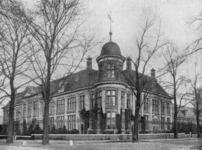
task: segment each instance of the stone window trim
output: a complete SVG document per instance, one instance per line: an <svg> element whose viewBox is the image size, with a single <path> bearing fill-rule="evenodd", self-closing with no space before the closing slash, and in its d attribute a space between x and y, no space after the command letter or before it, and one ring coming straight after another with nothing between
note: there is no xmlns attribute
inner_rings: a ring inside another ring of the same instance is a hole
<svg viewBox="0 0 202 150"><path fill-rule="evenodd" d="M36 117L37 115L37 103L38 105L37 101L33 101L33 117Z"/></svg>
<svg viewBox="0 0 202 150"><path fill-rule="evenodd" d="M105 103L106 107L117 107L118 105L118 89L116 88L106 88L105 91L105 96L106 98ZM108 101L108 97L112 97L110 98L115 97L115 104L114 106L112 101L112 105L109 105ZM115 95L113 95L112 91L115 91ZM108 93L110 90L111 95L108 95Z"/></svg>
<svg viewBox="0 0 202 150"><path fill-rule="evenodd" d="M53 99L49 104L49 115L53 115L55 111L54 112L55 108L55 101Z"/></svg>
<svg viewBox="0 0 202 150"><path fill-rule="evenodd" d="M23 118L26 118L27 117L27 113L26 115L27 111L27 106L25 102L23 105Z"/></svg>
<svg viewBox="0 0 202 150"><path fill-rule="evenodd" d="M79 96L79 106L80 110L84 109L85 107L85 95L83 94Z"/></svg>
<svg viewBox="0 0 202 150"><path fill-rule="evenodd" d="M143 108L144 112L149 112L149 98L147 96L143 101Z"/></svg>
<svg viewBox="0 0 202 150"><path fill-rule="evenodd" d="M115 78L115 64L107 64L107 78Z"/></svg>
<svg viewBox="0 0 202 150"><path fill-rule="evenodd" d="M97 90L95 96L95 102L97 103L98 107L102 107L102 90Z"/></svg>
<svg viewBox="0 0 202 150"><path fill-rule="evenodd" d="M159 114L159 101L155 99L152 99L152 113L157 114Z"/></svg>
<svg viewBox="0 0 202 150"><path fill-rule="evenodd" d="M125 109L125 95L126 91L122 90L121 93L121 108Z"/></svg>
<svg viewBox="0 0 202 150"><path fill-rule="evenodd" d="M90 97L90 107L91 109L95 107L95 105L96 103L98 107L102 107L102 103L103 99L102 94L103 89L98 89L96 90L91 92Z"/></svg>
<svg viewBox="0 0 202 150"><path fill-rule="evenodd" d="M116 112L112 111L107 111L106 114L106 129L116 129Z"/></svg>
<svg viewBox="0 0 202 150"><path fill-rule="evenodd" d="M66 103L67 103L66 108L66 113L71 113L76 111L76 104L77 106L76 100L76 96L70 96L72 97L68 97Z"/></svg>
<svg viewBox="0 0 202 150"><path fill-rule="evenodd" d="M64 120L64 116L56 116L56 122L57 120L56 124L57 122L57 128L63 128L65 124Z"/></svg>
<svg viewBox="0 0 202 150"><path fill-rule="evenodd" d="M171 106L172 104L171 103L167 103L167 109L166 107L167 111L167 115L171 116Z"/></svg>
<svg viewBox="0 0 202 150"><path fill-rule="evenodd" d="M165 114L165 102L163 101L161 101L160 105L161 103L161 114Z"/></svg>
<svg viewBox="0 0 202 150"><path fill-rule="evenodd" d="M65 99L63 98L59 99L58 99L56 103L56 113L59 114L64 114L65 112Z"/></svg>
<svg viewBox="0 0 202 150"><path fill-rule="evenodd" d="M76 115L71 115L73 114L67 116L67 129L70 130L77 128L76 127Z"/></svg>

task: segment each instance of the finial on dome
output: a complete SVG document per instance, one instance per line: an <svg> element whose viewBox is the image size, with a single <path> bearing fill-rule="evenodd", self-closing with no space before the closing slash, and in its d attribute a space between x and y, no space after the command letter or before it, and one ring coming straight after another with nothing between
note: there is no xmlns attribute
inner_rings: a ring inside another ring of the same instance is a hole
<svg viewBox="0 0 202 150"><path fill-rule="evenodd" d="M110 43L112 40L112 32L109 32L110 38Z"/></svg>
<svg viewBox="0 0 202 150"><path fill-rule="evenodd" d="M108 13L108 17L110 21L110 33L109 31L110 39L110 43L112 40L112 23L111 12L111 10L109 15Z"/></svg>

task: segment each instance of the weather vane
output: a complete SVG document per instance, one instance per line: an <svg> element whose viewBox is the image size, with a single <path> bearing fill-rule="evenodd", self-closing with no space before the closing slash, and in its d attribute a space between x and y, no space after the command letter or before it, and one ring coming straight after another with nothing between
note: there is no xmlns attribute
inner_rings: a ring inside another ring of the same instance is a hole
<svg viewBox="0 0 202 150"><path fill-rule="evenodd" d="M110 21L110 32L109 33L110 37L110 41L112 41L112 21L113 23L111 16L111 10L109 15L108 13L108 17Z"/></svg>

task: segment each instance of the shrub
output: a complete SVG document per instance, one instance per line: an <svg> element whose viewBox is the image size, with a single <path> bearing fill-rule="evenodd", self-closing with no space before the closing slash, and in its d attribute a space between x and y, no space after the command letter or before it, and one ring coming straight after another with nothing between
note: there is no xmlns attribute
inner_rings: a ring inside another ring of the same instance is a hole
<svg viewBox="0 0 202 150"><path fill-rule="evenodd" d="M70 134L79 134L79 130L75 129L72 129L70 132Z"/></svg>
<svg viewBox="0 0 202 150"><path fill-rule="evenodd" d="M57 134L56 126L54 124L50 132L50 134Z"/></svg>
<svg viewBox="0 0 202 150"><path fill-rule="evenodd" d="M43 134L43 131L38 124L37 124L34 130L34 133L37 134Z"/></svg>
<svg viewBox="0 0 202 150"><path fill-rule="evenodd" d="M96 134L96 131L94 130L88 130L88 134Z"/></svg>
<svg viewBox="0 0 202 150"><path fill-rule="evenodd" d="M34 128L33 124L31 124L28 129L28 133L29 135L34 134Z"/></svg>
<svg viewBox="0 0 202 150"><path fill-rule="evenodd" d="M151 132L147 131L141 131L138 133L143 134L149 134Z"/></svg>
<svg viewBox="0 0 202 150"><path fill-rule="evenodd" d="M105 134L114 134L114 130L107 130L106 129Z"/></svg>
<svg viewBox="0 0 202 150"><path fill-rule="evenodd" d="M121 134L122 132L123 131L119 130L115 133L117 134Z"/></svg>

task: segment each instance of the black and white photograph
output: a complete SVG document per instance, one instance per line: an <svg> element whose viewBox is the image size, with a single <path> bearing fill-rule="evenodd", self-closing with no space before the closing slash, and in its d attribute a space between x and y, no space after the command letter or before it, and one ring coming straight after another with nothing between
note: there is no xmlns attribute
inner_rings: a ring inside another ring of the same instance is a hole
<svg viewBox="0 0 202 150"><path fill-rule="evenodd" d="M202 150L202 0L197 0L0 0L0 150L7 150L143 150Z"/></svg>

